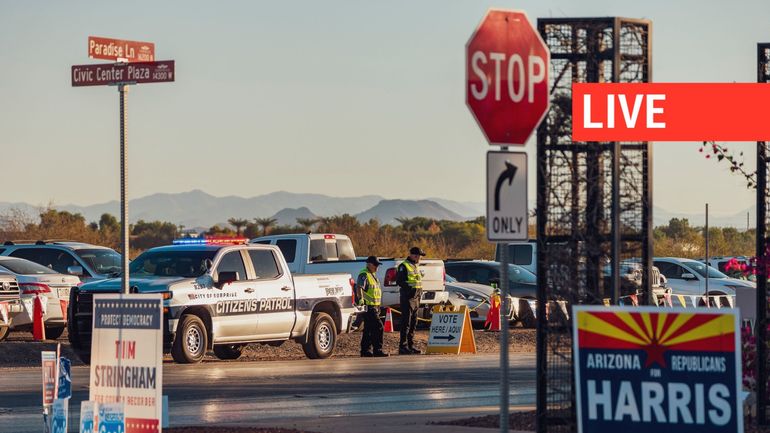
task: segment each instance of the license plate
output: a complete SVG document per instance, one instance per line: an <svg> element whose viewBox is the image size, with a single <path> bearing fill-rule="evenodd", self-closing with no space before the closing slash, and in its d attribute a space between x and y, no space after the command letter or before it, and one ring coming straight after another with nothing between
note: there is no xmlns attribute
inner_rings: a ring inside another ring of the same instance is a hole
<svg viewBox="0 0 770 433"><path fill-rule="evenodd" d="M58 296L60 299L69 300L70 290L70 288L57 288Z"/></svg>

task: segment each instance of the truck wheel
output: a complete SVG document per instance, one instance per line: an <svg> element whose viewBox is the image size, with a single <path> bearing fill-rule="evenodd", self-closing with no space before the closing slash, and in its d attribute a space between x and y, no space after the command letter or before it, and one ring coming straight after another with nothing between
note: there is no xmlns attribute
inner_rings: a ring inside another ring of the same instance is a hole
<svg viewBox="0 0 770 433"><path fill-rule="evenodd" d="M330 316L325 313L320 312L312 314L311 321L308 331L310 334L307 343L302 344L303 350L306 356L311 359L324 359L331 356L336 346L336 338L337 334L334 322Z"/></svg>
<svg viewBox="0 0 770 433"><path fill-rule="evenodd" d="M57 340L63 333L65 329L65 327L46 327L45 330L46 339L51 340Z"/></svg>
<svg viewBox="0 0 770 433"><path fill-rule="evenodd" d="M245 345L215 345L213 350L216 357L222 360L233 360L238 359L241 355Z"/></svg>
<svg viewBox="0 0 770 433"><path fill-rule="evenodd" d="M1 327L0 328L0 341L2 341L6 339L10 333L10 326L3 326Z"/></svg>
<svg viewBox="0 0 770 433"><path fill-rule="evenodd" d="M204 357L208 343L206 329L204 323L197 315L187 314L180 319L171 353L175 362L184 364L189 363L199 363Z"/></svg>

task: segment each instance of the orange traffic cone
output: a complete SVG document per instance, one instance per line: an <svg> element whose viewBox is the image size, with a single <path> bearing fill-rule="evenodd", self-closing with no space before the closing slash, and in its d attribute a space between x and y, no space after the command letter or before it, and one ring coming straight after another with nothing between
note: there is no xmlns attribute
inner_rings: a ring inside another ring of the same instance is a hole
<svg viewBox="0 0 770 433"><path fill-rule="evenodd" d="M486 320L485 325L488 331L501 331L500 308L500 299L499 295L493 295L491 299L490 307L488 311Z"/></svg>
<svg viewBox="0 0 770 433"><path fill-rule="evenodd" d="M394 332L393 320L392 315L392 314L390 307L386 308L386 313L384 327L384 332L390 333Z"/></svg>
<svg viewBox="0 0 770 433"><path fill-rule="evenodd" d="M33 313L33 338L37 341L41 341L46 339L45 333L44 320L44 315L42 301L40 296L35 296L34 302Z"/></svg>
<svg viewBox="0 0 770 433"><path fill-rule="evenodd" d="M60 306L62 314L63 319L66 323L67 320L68 302L68 300L66 300L60 299Z"/></svg>

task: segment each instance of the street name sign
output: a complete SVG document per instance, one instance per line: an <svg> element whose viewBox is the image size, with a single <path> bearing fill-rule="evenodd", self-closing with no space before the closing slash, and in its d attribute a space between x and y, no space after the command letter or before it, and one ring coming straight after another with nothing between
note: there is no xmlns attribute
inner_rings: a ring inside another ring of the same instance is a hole
<svg viewBox="0 0 770 433"><path fill-rule="evenodd" d="M636 307L573 306L574 362L578 432L679 433L743 432L743 407L741 403L741 354L738 309L700 309Z"/></svg>
<svg viewBox="0 0 770 433"><path fill-rule="evenodd" d="M488 141L491 145L524 145L545 116L549 108L549 75L550 53L545 43L524 12L492 9L485 16L468 41L466 47L466 103Z"/></svg>
<svg viewBox="0 0 770 433"><path fill-rule="evenodd" d="M160 294L124 295L103 294L94 296L94 307L91 362L90 369L90 400L98 404L100 416L99 423L102 423L101 415L104 404L120 403L125 405L125 433L155 433L161 430L162 395L163 325L162 299Z"/></svg>
<svg viewBox="0 0 770 433"><path fill-rule="evenodd" d="M71 70L72 87L96 86L107 85L171 82L175 81L174 69L175 63L172 59L167 61L133 63L125 64L100 64L72 65Z"/></svg>
<svg viewBox="0 0 770 433"><path fill-rule="evenodd" d="M528 239L528 217L527 154L522 152L488 151L487 156L487 204L486 225L487 237L489 241L503 242Z"/></svg>
<svg viewBox="0 0 770 433"><path fill-rule="evenodd" d="M476 347L474 335L472 330L469 312L466 306L450 307L436 306L433 310L431 321L430 333L426 353L449 353L453 354L466 353L476 353Z"/></svg>
<svg viewBox="0 0 770 433"><path fill-rule="evenodd" d="M89 36L88 41L88 57L98 59L129 62L153 62L155 59L155 43L123 40L93 36Z"/></svg>

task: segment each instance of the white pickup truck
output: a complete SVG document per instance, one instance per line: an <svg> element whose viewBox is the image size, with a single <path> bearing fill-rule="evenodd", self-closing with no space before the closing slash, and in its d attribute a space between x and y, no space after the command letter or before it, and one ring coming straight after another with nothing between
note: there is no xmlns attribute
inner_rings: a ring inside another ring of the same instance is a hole
<svg viewBox="0 0 770 433"><path fill-rule="evenodd" d="M346 273L355 279L360 271L365 267L365 258L357 258L349 236L338 234L316 234L291 234L267 236L252 239L250 243L257 244L275 245L281 250L292 274L336 273ZM423 293L420 303L425 306L447 302L448 294L445 290L445 270L443 261L435 259L422 259L419 265L419 270L422 276ZM404 259L386 258L379 258L382 264L376 273L382 286L382 304L386 306L398 306L400 302L399 297L399 288L396 284L397 266Z"/></svg>
<svg viewBox="0 0 770 433"><path fill-rule="evenodd" d="M255 342L278 346L290 339L300 343L307 357L313 359L330 357L333 353L339 332L349 332L356 310L353 300L353 282L349 274L333 274L293 276L277 247L261 245L232 244L200 239L199 243L183 240L185 244L151 248L140 255L129 264L131 293L162 293L164 300L164 351L171 353L174 360L180 363L199 363L210 348L219 359L237 359L246 344ZM120 278L85 284L72 292L70 306L69 336L72 346L84 362L90 361L93 294L120 292Z"/></svg>

